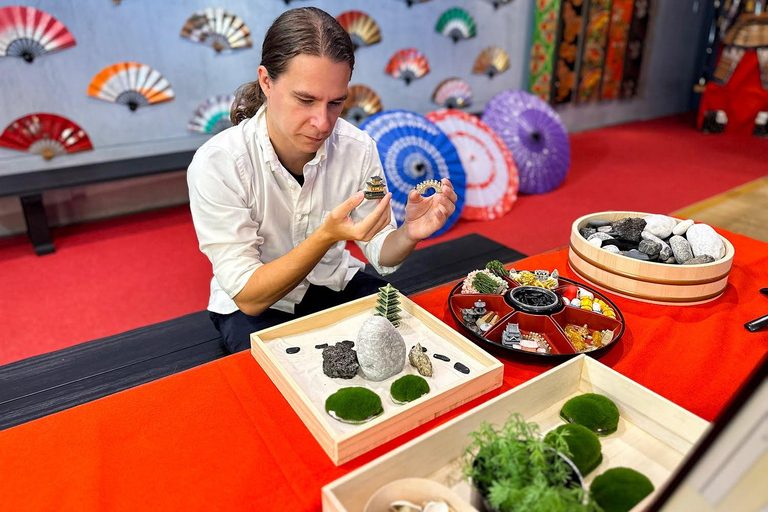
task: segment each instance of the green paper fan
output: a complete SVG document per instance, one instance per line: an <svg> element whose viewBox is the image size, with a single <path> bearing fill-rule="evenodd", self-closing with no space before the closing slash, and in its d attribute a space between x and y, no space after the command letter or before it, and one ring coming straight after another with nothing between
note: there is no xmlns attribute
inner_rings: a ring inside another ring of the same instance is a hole
<svg viewBox="0 0 768 512"><path fill-rule="evenodd" d="M467 39L476 36L476 25L472 16L466 10L459 8L451 8L443 13L439 19L435 28L436 32L452 39L455 43L462 39Z"/></svg>

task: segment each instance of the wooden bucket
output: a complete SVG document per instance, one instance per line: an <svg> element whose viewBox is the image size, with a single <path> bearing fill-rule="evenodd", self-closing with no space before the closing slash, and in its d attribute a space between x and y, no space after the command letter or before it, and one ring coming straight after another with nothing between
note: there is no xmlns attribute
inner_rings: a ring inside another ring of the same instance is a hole
<svg viewBox="0 0 768 512"><path fill-rule="evenodd" d="M646 217L648 213L619 211L607 211L590 214L579 218L573 223L570 238L569 257L569 265L579 276L597 287L627 298L653 303L687 305L701 304L715 299L721 295L726 287L735 251L732 244L722 236L726 249L725 257L712 263L694 265L677 265L643 261L608 252L589 243L579 234L579 229L586 226L591 219L602 219L614 221L624 217Z"/></svg>

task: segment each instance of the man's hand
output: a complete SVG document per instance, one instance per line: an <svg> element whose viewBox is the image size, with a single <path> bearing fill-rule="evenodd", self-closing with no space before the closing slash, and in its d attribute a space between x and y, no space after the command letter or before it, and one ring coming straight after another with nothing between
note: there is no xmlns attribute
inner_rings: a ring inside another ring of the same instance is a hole
<svg viewBox="0 0 768 512"><path fill-rule="evenodd" d="M368 242L390 222L391 215L389 205L391 198L391 193L387 193L378 203L374 210L359 222L355 223L350 217L350 213L361 204L364 199L364 191L359 191L331 211L322 226L318 229L323 237L332 243L349 240Z"/></svg>
<svg viewBox="0 0 768 512"><path fill-rule="evenodd" d="M442 193L436 193L429 197L424 197L414 190L409 192L406 208L406 215L404 223L401 227L409 241L416 242L428 237L444 226L448 218L455 210L455 204L457 200L457 196L449 180L444 177L441 181L442 185Z"/></svg>

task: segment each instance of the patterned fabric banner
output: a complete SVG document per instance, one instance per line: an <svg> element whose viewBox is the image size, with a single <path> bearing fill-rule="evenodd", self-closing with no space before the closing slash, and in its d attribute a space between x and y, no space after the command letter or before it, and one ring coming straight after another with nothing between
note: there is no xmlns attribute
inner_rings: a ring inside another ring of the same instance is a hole
<svg viewBox="0 0 768 512"><path fill-rule="evenodd" d="M583 49L577 97L578 101L590 101L598 98L605 58L605 50L607 44L611 12L611 0L592 0L590 5L588 22Z"/></svg>
<svg viewBox="0 0 768 512"><path fill-rule="evenodd" d="M582 35L585 23L585 19L583 15L584 5L588 0L563 0L560 19L555 72L556 76L553 91L553 104L559 104L571 101L576 82L578 48Z"/></svg>
<svg viewBox="0 0 768 512"><path fill-rule="evenodd" d="M757 52L758 64L760 69L760 73L762 86L764 90L768 90L768 48L757 48L756 51Z"/></svg>
<svg viewBox="0 0 768 512"><path fill-rule="evenodd" d="M558 16L560 10L561 0L536 0L536 5L533 40L531 51L529 92L549 102L552 85L554 55Z"/></svg>
<svg viewBox="0 0 768 512"><path fill-rule="evenodd" d="M632 20L629 31L629 36L627 46L627 53L625 61L620 94L621 98L629 98L636 95L641 68L643 52L649 17L649 13L651 0L636 0Z"/></svg>
<svg viewBox="0 0 768 512"><path fill-rule="evenodd" d="M603 75L601 94L601 99L613 99L619 96L626 53L629 31L634 5L634 0L613 0L611 19L605 64Z"/></svg>

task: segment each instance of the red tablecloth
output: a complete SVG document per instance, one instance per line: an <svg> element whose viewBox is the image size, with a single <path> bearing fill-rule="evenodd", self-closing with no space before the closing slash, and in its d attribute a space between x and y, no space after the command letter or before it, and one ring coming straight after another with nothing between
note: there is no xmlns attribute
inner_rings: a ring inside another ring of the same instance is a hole
<svg viewBox="0 0 768 512"><path fill-rule="evenodd" d="M503 387L404 435L341 467L335 467L254 359L245 352L1 432L0 433L0 510L255 510L320 510L320 488L325 484L480 403L551 368L551 364L520 362L504 352L496 354L506 364ZM757 292L761 286L768 286L768 244L724 232L737 249L726 294L711 304L688 307L663 307L615 298L628 323L625 334L600 361L707 420L712 420L768 350L768 333L748 333L741 324L768 312L768 299ZM516 264L517 269L557 268L567 277L575 277L566 267L566 250L531 257ZM450 285L414 297L418 303L452 325L446 305Z"/></svg>

